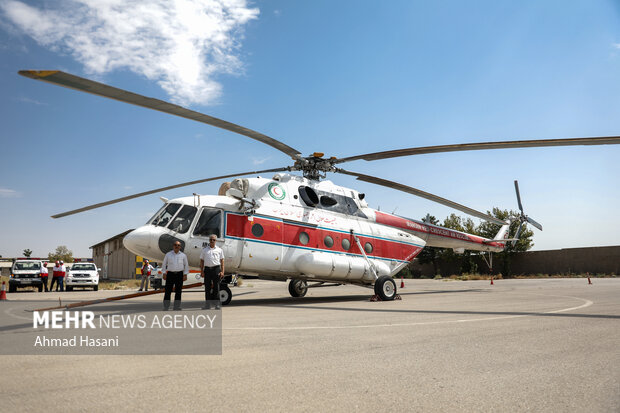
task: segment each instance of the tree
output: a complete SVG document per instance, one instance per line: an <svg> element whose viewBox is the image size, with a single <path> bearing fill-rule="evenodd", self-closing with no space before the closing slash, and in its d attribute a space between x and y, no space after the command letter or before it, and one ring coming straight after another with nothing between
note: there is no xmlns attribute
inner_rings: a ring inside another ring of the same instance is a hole
<svg viewBox="0 0 620 413"><path fill-rule="evenodd" d="M30 249L24 249L23 252L24 257L29 258L31 256L32 252Z"/></svg>
<svg viewBox="0 0 620 413"><path fill-rule="evenodd" d="M63 260L66 263L73 262L73 253L66 246L62 245L57 247L54 253L48 253L48 260L51 262Z"/></svg>

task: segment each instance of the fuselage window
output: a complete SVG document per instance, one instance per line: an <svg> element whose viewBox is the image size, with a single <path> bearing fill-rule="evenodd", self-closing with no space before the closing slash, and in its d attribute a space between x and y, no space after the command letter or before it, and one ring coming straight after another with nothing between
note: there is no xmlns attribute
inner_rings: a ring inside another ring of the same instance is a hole
<svg viewBox="0 0 620 413"><path fill-rule="evenodd" d="M256 223L252 225L251 230L252 233L255 237L260 238L264 233L264 229L262 225L257 223Z"/></svg>
<svg viewBox="0 0 620 413"><path fill-rule="evenodd" d="M299 235L299 240L303 246L308 244L310 239L308 233L304 232L301 232Z"/></svg>
<svg viewBox="0 0 620 413"><path fill-rule="evenodd" d="M171 203L167 205L155 215L151 222L152 225L165 227L169 223L171 219L180 207L180 204L176 203Z"/></svg>
<svg viewBox="0 0 620 413"><path fill-rule="evenodd" d="M369 254L373 252L373 247L371 243L370 242L366 242L364 248L366 253Z"/></svg>
<svg viewBox="0 0 620 413"><path fill-rule="evenodd" d="M341 244L343 249L348 251L350 248L351 244L349 240L350 239L344 238Z"/></svg>
<svg viewBox="0 0 620 413"><path fill-rule="evenodd" d="M187 232L197 212L197 208L189 205L185 205L175 217L171 223L168 228L171 230L182 234Z"/></svg>
<svg viewBox="0 0 620 413"><path fill-rule="evenodd" d="M221 210L212 208L203 208L198 221L192 235L198 236L202 236L207 237L212 234L215 234L219 239L221 235L220 231L221 223L221 217L222 215Z"/></svg>
<svg viewBox="0 0 620 413"><path fill-rule="evenodd" d="M332 237L328 235L324 237L324 243L326 247L330 248L334 245L334 241Z"/></svg>

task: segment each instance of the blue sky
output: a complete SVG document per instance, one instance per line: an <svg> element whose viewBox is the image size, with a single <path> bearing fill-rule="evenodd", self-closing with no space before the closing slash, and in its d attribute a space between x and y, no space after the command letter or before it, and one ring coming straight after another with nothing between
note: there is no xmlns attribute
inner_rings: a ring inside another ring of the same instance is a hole
<svg viewBox="0 0 620 413"><path fill-rule="evenodd" d="M218 8L201 1L181 1L175 12L171 1L106 9L96 2L62 0L54 3L0 1L0 256L15 256L28 247L39 257L65 244L78 256L90 256L89 246L145 222L161 205L158 194L54 221L49 215L148 189L216 175L289 165L287 156L267 146L209 126L20 77L19 69L59 69L149 96L183 103L191 108L260 131L308 154L317 151L338 157L397 148L482 141L620 135L620 5L610 1L439 2L279 1L222 1ZM434 154L373 162L359 161L347 165L347 169L401 182L483 211L495 207L517 209L512 180L519 179L525 211L545 227L534 235L535 250L620 244L620 221L616 218L620 201L620 145L611 146L526 149ZM328 175L336 183L364 191L371 206L417 219L429 213L442 219L454 211L437 204L342 176ZM216 193L221 181L161 193L169 198L198 193ZM142 30L130 30L145 15ZM208 13L191 12L196 3Z"/></svg>

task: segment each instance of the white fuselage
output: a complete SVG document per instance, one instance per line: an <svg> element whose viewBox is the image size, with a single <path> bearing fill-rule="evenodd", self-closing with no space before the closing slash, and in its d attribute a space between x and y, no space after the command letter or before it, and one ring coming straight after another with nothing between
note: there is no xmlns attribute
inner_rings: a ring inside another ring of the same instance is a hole
<svg viewBox="0 0 620 413"><path fill-rule="evenodd" d="M207 245L209 235L213 233L218 236L218 245L224 249L226 273L254 274L264 278L283 279L291 278L371 285L377 277L384 275L393 276L408 264L429 242L443 247L494 250L500 248L482 243L482 238L379 212L369 208L358 192L334 185L329 181L318 182L291 175L277 175L272 179L256 178L233 181L232 186L224 195L179 198L168 202L147 224L133 231L125 237L124 243L129 250L139 255L160 261L176 240L180 240L191 266L198 268L201 250Z"/></svg>

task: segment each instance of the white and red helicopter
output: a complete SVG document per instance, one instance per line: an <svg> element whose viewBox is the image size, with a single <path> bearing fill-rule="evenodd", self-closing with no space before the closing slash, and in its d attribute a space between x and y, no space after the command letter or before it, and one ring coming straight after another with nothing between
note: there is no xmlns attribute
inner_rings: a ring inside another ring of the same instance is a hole
<svg viewBox="0 0 620 413"><path fill-rule="evenodd" d="M223 184L218 195L197 195L169 200L161 197L165 204L147 224L134 230L124 238L124 245L134 254L160 261L175 241L180 241L192 267L198 268L200 251L207 243L209 234L216 234L225 253L227 273L255 275L266 279L290 281L288 290L293 297L303 297L309 287L333 283L371 287L382 300L394 300L397 290L393 277L419 254L425 246L451 248L458 252L466 250L501 252L509 242L517 240L524 225L529 223L542 231L542 226L523 212L517 180L515 186L520 212L518 230L513 238L507 238L511 221L502 221L490 215L406 185L340 168L340 164L356 160L368 161L420 154L490 149L555 146L620 144L620 137L601 137L487 142L410 148L339 158L326 158L321 152L305 157L297 150L277 140L250 129L160 100L140 95L59 71L28 71L18 72L23 76L179 116L228 130L264 143L290 156L294 162L291 166L212 177L160 188L88 206L52 216L57 218L172 189L217 180L236 178ZM324 179L328 172L354 176L359 180L395 189L434 201L499 225L499 230L494 238L490 239L375 210L369 207L363 194ZM242 178L236 177L274 173L268 177ZM286 173L300 170L303 176Z"/></svg>

